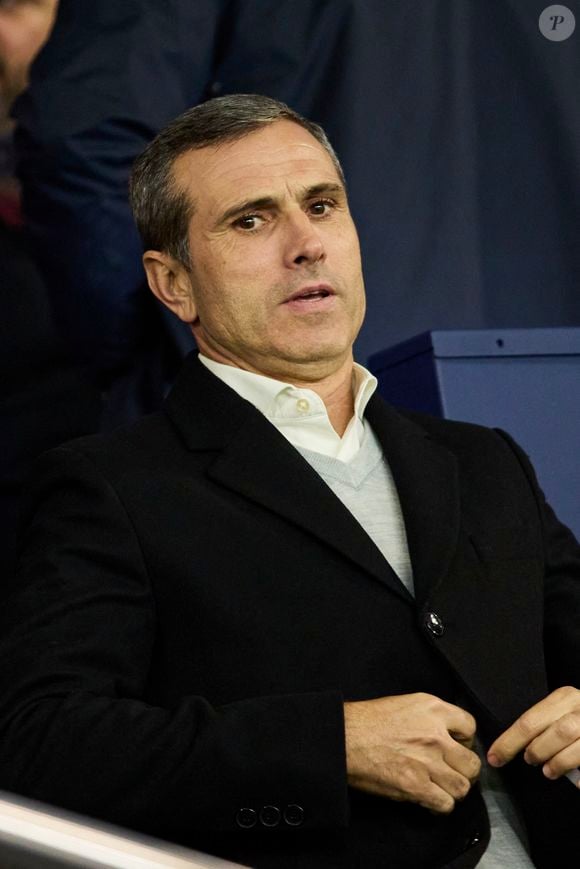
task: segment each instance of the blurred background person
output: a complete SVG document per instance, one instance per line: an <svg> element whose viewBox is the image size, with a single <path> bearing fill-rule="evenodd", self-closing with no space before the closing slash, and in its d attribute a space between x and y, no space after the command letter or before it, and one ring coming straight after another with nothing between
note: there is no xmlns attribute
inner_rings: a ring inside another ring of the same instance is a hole
<svg viewBox="0 0 580 869"><path fill-rule="evenodd" d="M167 121L185 109L223 91L263 91L294 102L301 89L302 74L316 63L324 71L329 64L348 3L299 0L295 3L227 0L126 0L120 5L101 0L61 0L55 27L32 72L30 88L16 106L19 164L28 227L47 281L56 320L79 364L85 365L108 398L101 426L106 429L158 407L182 360L194 345L190 333L172 320L147 291L141 261L141 248L127 202L127 179L134 158Z"/></svg>
<svg viewBox="0 0 580 869"><path fill-rule="evenodd" d="M0 597L11 589L20 491L32 460L43 451L73 437L95 430L98 425L101 396L89 384L67 352L55 328L45 284L32 255L23 229L19 185L14 175L13 126L8 114L11 104L26 85L29 66L48 35L53 22L56 0L0 0L0 289L2 314L0 318L0 578Z"/></svg>

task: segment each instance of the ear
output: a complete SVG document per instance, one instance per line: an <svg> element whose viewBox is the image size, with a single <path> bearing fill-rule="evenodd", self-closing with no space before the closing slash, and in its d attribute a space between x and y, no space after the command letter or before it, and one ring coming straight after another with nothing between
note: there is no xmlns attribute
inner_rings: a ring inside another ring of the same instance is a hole
<svg viewBox="0 0 580 869"><path fill-rule="evenodd" d="M168 254L153 250L147 250L143 256L143 263L150 288L156 297L180 319L186 323L192 323L198 318L189 273L183 265Z"/></svg>

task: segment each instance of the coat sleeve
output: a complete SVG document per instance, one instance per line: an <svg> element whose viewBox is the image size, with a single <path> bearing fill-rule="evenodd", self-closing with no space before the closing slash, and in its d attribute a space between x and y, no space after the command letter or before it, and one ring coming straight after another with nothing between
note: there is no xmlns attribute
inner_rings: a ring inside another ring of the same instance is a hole
<svg viewBox="0 0 580 869"><path fill-rule="evenodd" d="M506 432L499 432L515 454L533 490L541 520L543 549L545 569L544 600L544 642L546 666L551 690L567 684L580 687L580 546L570 529L560 522L545 498L528 457Z"/></svg>
<svg viewBox="0 0 580 869"><path fill-rule="evenodd" d="M201 696L185 696L171 709L147 703L147 687L158 638L155 599L137 536L120 498L88 456L67 447L47 453L37 464L23 527L20 590L7 604L1 617L0 728L0 788L172 840L187 840L190 831L240 831L235 818L240 808L298 804L304 809L304 829L341 827L347 824L347 796L342 699L337 690L259 697L214 707ZM267 832L257 824L251 835Z"/></svg>

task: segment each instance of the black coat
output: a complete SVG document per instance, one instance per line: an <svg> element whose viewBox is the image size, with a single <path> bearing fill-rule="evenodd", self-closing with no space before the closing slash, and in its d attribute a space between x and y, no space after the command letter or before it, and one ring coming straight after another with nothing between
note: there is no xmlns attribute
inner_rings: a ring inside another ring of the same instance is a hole
<svg viewBox="0 0 580 869"><path fill-rule="evenodd" d="M385 450L400 495L414 571L416 600L411 599L371 540L315 472L264 417L191 357L161 413L111 435L85 439L47 454L36 468L22 558L22 592L4 615L0 715L0 786L260 867L473 867L488 838L486 813L477 788L446 818L420 808L347 791L341 702L426 690L473 712L485 744L555 685L580 682L580 551L543 502L527 460L506 436L472 425L399 415L376 395L368 404L367 417ZM568 781L547 782L538 771L516 760L507 769L526 818L538 867L567 866L577 848L572 818L578 816L578 795ZM440 637L429 631L428 612L437 613L446 628ZM256 817L255 826L241 830L239 822Z"/></svg>

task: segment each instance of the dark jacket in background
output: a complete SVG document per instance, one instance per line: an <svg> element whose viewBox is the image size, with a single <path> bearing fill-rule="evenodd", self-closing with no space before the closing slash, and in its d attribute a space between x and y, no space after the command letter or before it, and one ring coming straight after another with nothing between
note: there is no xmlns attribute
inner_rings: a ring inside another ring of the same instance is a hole
<svg viewBox="0 0 580 869"><path fill-rule="evenodd" d="M23 232L0 221L0 550L0 598L13 587L16 537L21 490L33 462L39 454L72 438L95 431L98 426L101 410L100 394L70 357L55 328L45 285L31 255Z"/></svg>
<svg viewBox="0 0 580 869"><path fill-rule="evenodd" d="M33 68L31 88L17 104L19 165L27 223L49 286L57 323L77 359L89 367L98 383L113 392L104 427L157 408L185 355L195 346L189 329L158 305L146 287L141 261L141 246L127 202L127 179L134 159L161 128L186 109L222 91L263 91L292 102L300 87L296 78L330 52L343 2L277 2L225 0L127 0L119 5L100 0L61 0L54 31Z"/></svg>

